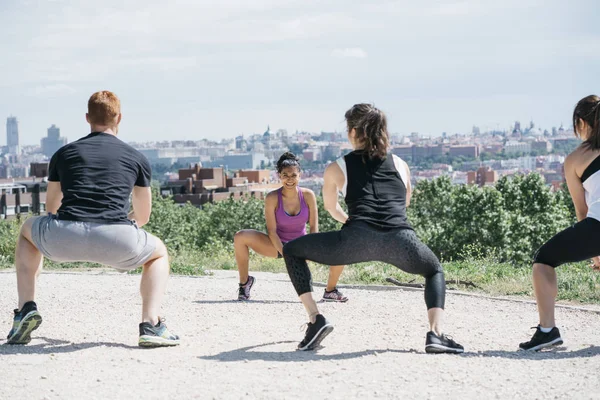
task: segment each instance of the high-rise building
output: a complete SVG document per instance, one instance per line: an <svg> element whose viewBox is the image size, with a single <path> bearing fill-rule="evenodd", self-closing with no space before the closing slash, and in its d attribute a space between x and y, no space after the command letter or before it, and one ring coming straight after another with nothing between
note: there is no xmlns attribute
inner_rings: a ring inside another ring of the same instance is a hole
<svg viewBox="0 0 600 400"><path fill-rule="evenodd" d="M60 129L53 124L47 131L47 137L41 139L41 147L42 153L48 157L51 157L58 149L67 144L67 138L60 136Z"/></svg>
<svg viewBox="0 0 600 400"><path fill-rule="evenodd" d="M17 118L13 116L8 116L6 125L7 137L7 145L9 153L19 153L18 148L19 150L19 141L18 122Z"/></svg>

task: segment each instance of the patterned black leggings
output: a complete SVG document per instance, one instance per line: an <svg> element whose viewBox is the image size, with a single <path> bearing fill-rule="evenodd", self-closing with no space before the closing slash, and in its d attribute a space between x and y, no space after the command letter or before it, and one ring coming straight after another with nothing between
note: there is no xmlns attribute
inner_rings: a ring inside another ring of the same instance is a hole
<svg viewBox="0 0 600 400"><path fill-rule="evenodd" d="M400 229L383 231L377 230L362 222L354 222L346 225L339 231L311 234L301 237L286 244L283 249L283 254L289 275L296 291L300 295L312 291L312 280L310 271L307 264L307 260L327 265L338 265L351 264L370 261L381 261L395 266L408 273L421 275L426 278L425 291L425 301L428 309L436 307L444 308L446 287L443 270L439 261L432 251L418 239L414 231L409 229Z"/></svg>

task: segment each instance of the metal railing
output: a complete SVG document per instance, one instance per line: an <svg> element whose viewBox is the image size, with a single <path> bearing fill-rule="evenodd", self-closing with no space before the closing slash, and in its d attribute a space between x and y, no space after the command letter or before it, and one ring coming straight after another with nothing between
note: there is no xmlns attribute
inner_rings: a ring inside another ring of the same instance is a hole
<svg viewBox="0 0 600 400"><path fill-rule="evenodd" d="M15 216L19 220L21 217L23 206L21 199L21 194L19 190L14 194L1 193L0 198L0 219L6 219L10 216L11 217ZM30 207L27 208L27 212L36 215L40 215L41 210L40 193L40 184L35 184L32 189L31 194L31 202ZM8 202L9 196L14 199L14 214L8 215Z"/></svg>

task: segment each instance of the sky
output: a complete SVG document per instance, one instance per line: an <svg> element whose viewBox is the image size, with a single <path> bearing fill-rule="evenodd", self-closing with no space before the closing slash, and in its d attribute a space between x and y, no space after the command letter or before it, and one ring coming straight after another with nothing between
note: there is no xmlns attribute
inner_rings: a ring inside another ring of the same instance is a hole
<svg viewBox="0 0 600 400"><path fill-rule="evenodd" d="M70 142L89 133L85 118L88 97L97 90L113 90L122 100L123 119L119 136L126 141L189 140L232 138L240 134L264 133L266 127L315 132L344 130L344 112L355 103L372 102L387 114L390 133L469 133L475 124L482 129L507 129L517 120L526 125L531 119L542 128L569 124L573 107L580 98L600 91L600 30L598 26L600 3L596 0L491 0L440 1L422 0L192 0L0 0L0 145L6 144L5 121L9 115L18 116L21 144L38 144L49 126L55 123Z"/></svg>

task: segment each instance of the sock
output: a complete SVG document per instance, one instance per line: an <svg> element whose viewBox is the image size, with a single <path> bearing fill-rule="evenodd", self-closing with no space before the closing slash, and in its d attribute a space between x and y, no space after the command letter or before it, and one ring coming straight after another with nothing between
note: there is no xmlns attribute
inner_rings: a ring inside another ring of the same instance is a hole
<svg viewBox="0 0 600 400"><path fill-rule="evenodd" d="M540 325L539 328L543 333L548 333L554 328L545 328Z"/></svg>

